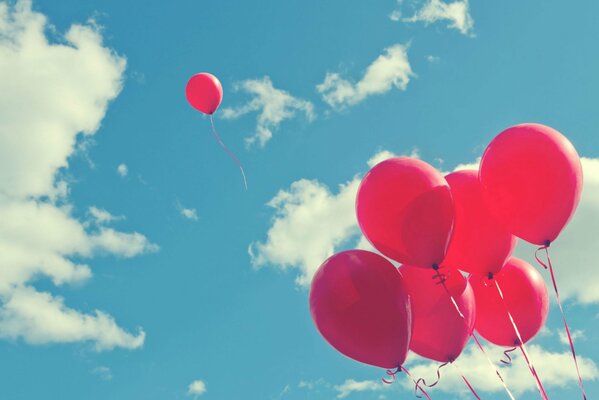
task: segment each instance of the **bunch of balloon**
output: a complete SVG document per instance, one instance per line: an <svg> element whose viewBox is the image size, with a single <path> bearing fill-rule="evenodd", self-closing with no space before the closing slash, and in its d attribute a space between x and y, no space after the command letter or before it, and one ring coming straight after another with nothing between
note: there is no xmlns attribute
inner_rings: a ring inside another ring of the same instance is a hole
<svg viewBox="0 0 599 400"><path fill-rule="evenodd" d="M458 271L440 267L445 257L454 221L454 207L448 183L438 171L423 161L406 157L397 157L382 162L373 167L362 180L356 199L357 218L362 232L379 252L393 260L404 264L399 270L382 256L361 250L338 253L330 258L320 267L313 280L310 295L310 306L313 319L318 330L331 345L343 354L364 363L385 368L392 379L399 371L410 374L403 365L409 349L425 357L444 363L454 363L461 353L474 327L475 306L473 293L469 283ZM420 379L414 381L416 387L429 398L422 386L435 386ZM466 378L461 376L477 398L476 393ZM458 315L455 307L462 310Z"/></svg>
<svg viewBox="0 0 599 400"><path fill-rule="evenodd" d="M436 380L430 384L421 378L413 382L429 399L423 388L435 386L440 380L442 367L456 362L471 336L484 355L510 398L515 399L496 365L492 362L474 331L493 344L507 347L505 365L511 362L510 352L519 347L543 399L548 398L525 346L542 328L548 313L548 295L542 276L530 265L512 256L518 237L541 246L547 255L547 266L535 255L540 264L549 269L577 370L574 347L559 296L548 249L571 217L579 201L582 183L580 161L570 142L555 130L539 124L525 124L509 128L494 139L484 153L479 171L456 171L444 177L434 168L421 160L405 157L392 158L375 165L364 177L359 187L356 200L357 219L363 234L381 255L358 250L340 253L329 258L320 268L313 281L310 296L311 313L317 328L327 341L343 354L362 362L388 369L387 373L394 378L398 371L408 372L403 365L409 349L423 357L440 362ZM472 384L458 371L475 398L479 398ZM398 270L384 256L401 264ZM586 400L582 380L578 372L581 390Z"/></svg>
<svg viewBox="0 0 599 400"><path fill-rule="evenodd" d="M482 193L486 205L504 228L514 235L532 244L540 245L534 256L542 267L549 271L569 343L583 398L587 398L580 373L573 342L563 309L549 253L549 247L558 237L573 215L579 202L582 190L582 169L579 157L574 147L566 137L553 128L539 124L526 123L508 128L493 139L485 151L481 160L479 175ZM544 251L547 259L546 264L538 256L539 251ZM527 276L532 283L534 274L519 274L523 277ZM509 305L509 295L504 303ZM520 338L518 343L522 346L523 342ZM520 261L519 269L523 268Z"/></svg>
<svg viewBox="0 0 599 400"><path fill-rule="evenodd" d="M457 368L456 360L464 348L473 329L475 308L474 299L470 285L457 270L446 266L442 263L446 257L455 219L455 211L450 187L446 179L434 168L421 160L405 157L396 157L377 164L363 178L357 193L356 208L358 223L364 235L374 247L384 255L402 264L401 268L412 303L413 333L410 349L419 355L442 363L437 371L437 381L429 385L423 380L424 385L431 387L437 384L440 378L440 368L450 363ZM475 397L480 398L465 376L460 373L464 381Z"/></svg>
<svg viewBox="0 0 599 400"><path fill-rule="evenodd" d="M247 190L247 182L243 168L239 160L225 145L220 138L214 126L213 115L217 110L221 103L223 98L223 91L222 86L217 77L209 73L198 73L190 78L186 86L186 98L191 106L202 113L209 116L211 124L212 131L217 141L221 146L225 150L238 166L242 176L245 189Z"/></svg>

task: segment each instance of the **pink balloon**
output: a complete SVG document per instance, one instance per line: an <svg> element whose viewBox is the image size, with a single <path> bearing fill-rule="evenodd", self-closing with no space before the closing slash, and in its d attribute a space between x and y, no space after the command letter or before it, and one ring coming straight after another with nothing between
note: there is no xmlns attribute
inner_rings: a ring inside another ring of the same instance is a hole
<svg viewBox="0 0 599 400"><path fill-rule="evenodd" d="M223 97L223 90L220 81L213 75L209 73L200 73L191 77L188 82L186 88L186 97L191 106L205 114L211 115L218 109Z"/></svg>
<svg viewBox="0 0 599 400"><path fill-rule="evenodd" d="M384 368L396 368L403 364L407 355L411 332L411 312L408 296L403 284L401 274L388 260L374 253L362 250L351 250L335 254L322 264L313 279L310 294L310 309L313 320L318 330L328 343L344 355L360 362Z"/></svg>
<svg viewBox="0 0 599 400"><path fill-rule="evenodd" d="M447 292L435 277L436 271L404 265L399 268L409 295L412 308L412 321L413 329L410 350L423 357L441 362L449 362L455 360L460 355L468 341L474 327L476 306L473 292L467 280L458 270L443 268L439 271L446 274ZM448 292L453 296L464 318L462 318L452 302Z"/></svg>
<svg viewBox="0 0 599 400"><path fill-rule="evenodd" d="M471 275L469 280L473 288L477 306L475 330L491 343L502 346L515 346L520 344L515 330L509 319L505 306L506 306L512 316L524 343L527 342L537 334L544 324L548 313L549 303L547 289L541 276L534 267L522 260L512 257L497 274L491 279L481 276ZM493 279L497 281L505 299L505 305L502 301Z"/></svg>
<svg viewBox="0 0 599 400"><path fill-rule="evenodd" d="M485 276L489 273L497 273L511 255L516 245L516 238L509 232L493 217L483 201L478 175L478 171L471 170L453 172L445 177L450 186L454 202L455 212L455 221L452 236L443 266L453 268L457 268L472 273L480 274Z"/></svg>
<svg viewBox="0 0 599 400"><path fill-rule="evenodd" d="M383 161L371 169L364 177L358 190L356 204L357 218L361 229L365 236L375 248L383 254L401 263L427 268L440 264L444 258L452 228L454 212L451 195L448 184L440 173L426 162L406 157L398 157Z"/></svg>
<svg viewBox="0 0 599 400"><path fill-rule="evenodd" d="M555 240L572 216L579 202L582 188L582 170L579 157L575 149L565 136L548 126L527 123L509 128L498 135L488 146L482 158L479 175L486 204L500 221L515 235L533 244L546 245Z"/></svg>

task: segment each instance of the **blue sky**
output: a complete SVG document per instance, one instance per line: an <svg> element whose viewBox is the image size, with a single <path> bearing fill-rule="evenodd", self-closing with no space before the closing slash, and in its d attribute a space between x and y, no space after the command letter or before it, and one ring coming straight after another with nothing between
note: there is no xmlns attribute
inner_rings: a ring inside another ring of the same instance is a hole
<svg viewBox="0 0 599 400"><path fill-rule="evenodd" d="M585 192L576 218L552 248L569 320L576 333L589 397L599 396L598 347L599 284L593 277L599 213L599 143L597 23L599 4L546 1L541 4L514 0L495 2L384 1L368 4L357 1L290 1L150 2L39 0L29 3L0 2L0 220L0 265L0 336L2 399L96 399L368 399L412 397L407 383L384 387L378 381L383 371L343 358L321 339L310 320L306 286L316 266L334 251L363 245L351 210L357 184L374 155L413 154L445 171L476 161L492 137L512 124L531 121L549 124L567 135L584 158ZM561 320L554 303L545 329L531 344L531 353L552 398L575 398L579 394L567 347L560 338ZM209 120L190 108L183 93L188 77L203 70L219 76L224 88L224 100L214 119L222 139L244 164L250 190L245 193L239 171L211 135ZM489 369L469 347L458 363L488 400L507 398L485 375ZM538 398L520 358L510 369L502 369L519 398ZM449 370L432 397L451 399L464 396L463 387ZM411 357L408 367L431 377L433 365ZM517 254L531 261L531 247L519 246Z"/></svg>

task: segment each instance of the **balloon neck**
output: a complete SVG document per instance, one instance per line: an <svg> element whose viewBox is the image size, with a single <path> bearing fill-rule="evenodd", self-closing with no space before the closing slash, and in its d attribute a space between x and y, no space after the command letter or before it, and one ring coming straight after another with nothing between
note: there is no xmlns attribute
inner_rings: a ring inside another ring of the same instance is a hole
<svg viewBox="0 0 599 400"><path fill-rule="evenodd" d="M546 240L544 243L544 246L548 248L550 247L551 242L550 240Z"/></svg>
<svg viewBox="0 0 599 400"><path fill-rule="evenodd" d="M439 269L439 265L435 263L436 264L432 264L432 269L436 271Z"/></svg>

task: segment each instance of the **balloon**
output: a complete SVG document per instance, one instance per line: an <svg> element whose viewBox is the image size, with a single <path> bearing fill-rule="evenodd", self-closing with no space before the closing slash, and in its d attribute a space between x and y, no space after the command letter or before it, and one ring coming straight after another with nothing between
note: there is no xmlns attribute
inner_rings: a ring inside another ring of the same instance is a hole
<svg viewBox="0 0 599 400"><path fill-rule="evenodd" d="M380 162L365 175L358 190L356 204L357 218L361 229L365 236L375 248L383 254L401 263L427 268L440 264L444 258L452 228L454 211L449 186L441 174L426 162L406 157L397 157Z"/></svg>
<svg viewBox="0 0 599 400"><path fill-rule="evenodd" d="M477 306L475 329L486 339L490 342L502 346L514 346L520 344L516 333L510 321L506 310L506 306L512 316L524 343L528 341L536 335L544 324L548 313L549 303L547 290L541 275L529 264L517 258L511 258L497 274L491 279L481 276L471 275L469 279L473 289ZM504 297L504 302L501 298L493 280L497 281Z"/></svg>
<svg viewBox="0 0 599 400"><path fill-rule="evenodd" d="M322 264L313 279L309 299L312 318L320 334L336 349L343 354L360 362L388 369L401 366L406 359L411 333L411 313L409 299L400 273L389 261L377 254L362 250L351 250L335 254Z"/></svg>
<svg viewBox="0 0 599 400"><path fill-rule="evenodd" d="M480 178L485 201L498 220L515 235L531 243L539 245L547 245L556 239L573 214L579 202L582 188L582 170L579 157L573 145L559 132L547 126L529 123L511 127L499 134L489 145L483 155L480 168Z"/></svg>
<svg viewBox="0 0 599 400"><path fill-rule="evenodd" d="M223 90L220 81L213 75L209 73L200 73L191 77L188 82L186 88L186 97L191 106L205 114L211 115L218 109L223 97Z"/></svg>
<svg viewBox="0 0 599 400"><path fill-rule="evenodd" d="M452 235L446 257L442 265L446 267L457 268L472 273L480 274L485 276L489 273L497 273L511 255L516 245L516 238L501 225L490 213L483 200L477 170L465 170L452 173L445 177L451 189L455 211L455 220Z"/></svg>
<svg viewBox="0 0 599 400"><path fill-rule="evenodd" d="M452 362L459 356L467 343L474 327L476 306L473 292L468 281L458 270L443 268L439 271L446 274L445 289L434 276L437 272L412 266L404 265L399 268L409 295L412 309L412 321L413 329L410 350L423 357L441 362ZM459 309L464 318L460 315L447 292L455 299Z"/></svg>

